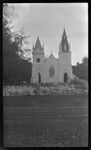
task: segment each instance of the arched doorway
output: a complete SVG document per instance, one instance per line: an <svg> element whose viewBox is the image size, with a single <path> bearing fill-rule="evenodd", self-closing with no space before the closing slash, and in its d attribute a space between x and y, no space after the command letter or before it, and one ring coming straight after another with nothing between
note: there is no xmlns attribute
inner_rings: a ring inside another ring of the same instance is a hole
<svg viewBox="0 0 91 150"><path fill-rule="evenodd" d="M68 74L66 72L64 75L64 83L67 82L68 82Z"/></svg>
<svg viewBox="0 0 91 150"><path fill-rule="evenodd" d="M39 72L38 75L39 83L41 83L41 74Z"/></svg>

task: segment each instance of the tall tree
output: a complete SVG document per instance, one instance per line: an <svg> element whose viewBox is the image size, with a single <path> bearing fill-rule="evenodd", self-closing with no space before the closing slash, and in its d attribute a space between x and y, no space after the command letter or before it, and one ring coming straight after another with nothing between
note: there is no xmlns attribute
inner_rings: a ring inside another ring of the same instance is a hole
<svg viewBox="0 0 91 150"><path fill-rule="evenodd" d="M20 82L24 80L29 82L31 78L31 67L32 67L31 63L26 60L22 59L24 57L20 57L23 56L23 43L26 42L26 38L22 32L15 32L13 33L11 29L12 28L12 24L9 14L8 4L4 4L3 7L3 78L4 82L8 84L10 83L15 84Z"/></svg>

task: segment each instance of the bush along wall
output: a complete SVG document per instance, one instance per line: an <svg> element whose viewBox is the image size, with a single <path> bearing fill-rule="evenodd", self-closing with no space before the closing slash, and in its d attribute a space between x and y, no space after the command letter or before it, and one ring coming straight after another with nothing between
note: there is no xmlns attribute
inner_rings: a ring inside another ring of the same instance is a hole
<svg viewBox="0 0 91 150"><path fill-rule="evenodd" d="M88 85L87 81L75 79L73 80L71 80L70 83L66 84L57 84L59 85L48 84L48 87L46 84L38 85L31 85L33 84L29 85L15 86L3 86L3 94L4 96L17 95L17 96L24 95L88 95Z"/></svg>

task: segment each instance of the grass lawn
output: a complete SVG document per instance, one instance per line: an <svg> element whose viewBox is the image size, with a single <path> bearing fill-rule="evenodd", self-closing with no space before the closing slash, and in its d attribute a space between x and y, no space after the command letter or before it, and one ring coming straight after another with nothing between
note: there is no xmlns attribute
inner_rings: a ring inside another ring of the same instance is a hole
<svg viewBox="0 0 91 150"><path fill-rule="evenodd" d="M7 147L45 147L49 146L54 147L52 146L61 147L81 147L88 146L88 97L86 96L11 96L5 97L4 95L3 100L4 120L4 145Z"/></svg>

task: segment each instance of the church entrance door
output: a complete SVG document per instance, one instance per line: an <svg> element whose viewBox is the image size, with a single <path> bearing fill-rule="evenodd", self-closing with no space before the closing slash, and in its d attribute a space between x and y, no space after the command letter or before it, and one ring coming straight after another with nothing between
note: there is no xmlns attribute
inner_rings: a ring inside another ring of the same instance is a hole
<svg viewBox="0 0 91 150"><path fill-rule="evenodd" d="M39 83L41 83L41 75L42 74L38 73L39 79Z"/></svg>
<svg viewBox="0 0 91 150"><path fill-rule="evenodd" d="M64 75L64 83L67 82L68 82L68 76L66 72Z"/></svg>

